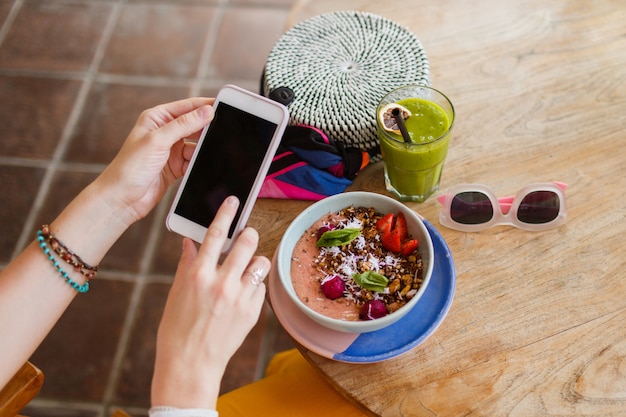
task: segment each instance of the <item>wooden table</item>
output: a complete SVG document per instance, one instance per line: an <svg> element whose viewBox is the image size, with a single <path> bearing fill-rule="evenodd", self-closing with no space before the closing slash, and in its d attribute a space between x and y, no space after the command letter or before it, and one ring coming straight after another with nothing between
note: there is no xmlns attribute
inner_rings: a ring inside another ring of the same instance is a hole
<svg viewBox="0 0 626 417"><path fill-rule="evenodd" d="M459 183L486 183L502 196L511 195L527 183L557 180L568 183L568 222L560 228L542 232L528 232L508 226L477 233L465 233L447 229L438 223L439 205L434 197L422 204L407 204L436 226L449 245L456 266L457 282L455 297L447 317L435 333L417 348L385 362L363 365L341 363L304 351L307 358L342 392L374 416L527 416L568 415L626 416L626 56L626 8L623 0L560 0L402 1L316 0L297 4L291 16L292 24L315 14L339 9L368 11L393 19L409 28L419 37L430 59L432 85L446 93L456 107L457 118L441 185L443 189ZM271 256L289 222L311 202L261 200L255 209L251 223L261 231L261 253ZM361 173L351 189L384 193L381 164L373 164Z"/></svg>

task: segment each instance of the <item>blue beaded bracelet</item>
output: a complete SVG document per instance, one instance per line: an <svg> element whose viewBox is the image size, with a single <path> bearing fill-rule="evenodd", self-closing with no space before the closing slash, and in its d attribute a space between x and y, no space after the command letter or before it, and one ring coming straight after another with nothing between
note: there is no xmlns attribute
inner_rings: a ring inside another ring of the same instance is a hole
<svg viewBox="0 0 626 417"><path fill-rule="evenodd" d="M64 280L64 281L79 293L86 293L89 289L89 283L88 281L81 285L76 282L70 278L68 273L62 269L59 263L52 254L45 241L45 239L41 230L37 231L37 240L39 243L40 248L42 248L43 252L48 258Z"/></svg>

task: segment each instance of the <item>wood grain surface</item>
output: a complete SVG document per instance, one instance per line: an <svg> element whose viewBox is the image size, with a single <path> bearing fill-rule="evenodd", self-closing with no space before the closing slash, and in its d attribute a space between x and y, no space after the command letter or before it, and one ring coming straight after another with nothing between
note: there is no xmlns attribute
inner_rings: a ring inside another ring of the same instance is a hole
<svg viewBox="0 0 626 417"><path fill-rule="evenodd" d="M39 392L43 384L44 376L41 370L36 367L30 362L26 362L9 381L6 386L0 389L0 417L15 417Z"/></svg>
<svg viewBox="0 0 626 417"><path fill-rule="evenodd" d="M400 2L315 0L298 3L291 14L291 24L323 12L338 10L363 10L386 16L408 27L420 38L430 60L432 85L446 93L456 107L456 121L441 184L442 189L461 183L485 183L500 196L511 195L528 183L557 180L570 184L566 192L569 217L564 227L540 232L529 232L511 227L499 227L473 234L450 230L438 224L439 206L434 197L421 204L407 204L436 226L451 249L457 273L457 287L452 307L438 330L417 348L385 362L363 365L340 363L305 351L307 358L344 394L375 416L625 416L626 410L626 186L626 8L623 0L554 0L407 1ZM311 202L260 200L250 221L261 233L261 253L271 256L289 222ZM350 189L385 193L381 163L366 167Z"/></svg>

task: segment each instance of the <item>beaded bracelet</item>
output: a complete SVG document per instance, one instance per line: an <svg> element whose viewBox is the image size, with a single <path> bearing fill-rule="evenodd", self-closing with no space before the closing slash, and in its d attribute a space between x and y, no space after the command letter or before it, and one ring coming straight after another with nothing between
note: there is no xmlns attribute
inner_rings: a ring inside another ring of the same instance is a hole
<svg viewBox="0 0 626 417"><path fill-rule="evenodd" d="M88 279L84 284L81 285L74 281L70 278L68 273L62 269L58 262L52 254L46 243L46 240L42 231L40 229L37 233L37 240L44 253L52 263L53 265L61 275L65 282L73 288L80 293L86 293L89 289L89 283Z"/></svg>
<svg viewBox="0 0 626 417"><path fill-rule="evenodd" d="M43 237L49 244L51 249L62 259L74 267L75 271L79 272L88 279L94 278L99 268L99 266L94 267L86 263L77 255L70 250L51 233L48 225L43 225L40 231Z"/></svg>

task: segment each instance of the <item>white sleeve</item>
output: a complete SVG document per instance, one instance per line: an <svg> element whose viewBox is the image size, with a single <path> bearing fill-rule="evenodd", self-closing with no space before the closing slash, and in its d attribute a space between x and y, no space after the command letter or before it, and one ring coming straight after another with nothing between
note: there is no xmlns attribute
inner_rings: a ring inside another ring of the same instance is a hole
<svg viewBox="0 0 626 417"><path fill-rule="evenodd" d="M163 406L154 406L149 411L149 417L218 417L218 412L214 410L208 409L196 409L192 408L188 409L181 409L173 407Z"/></svg>

